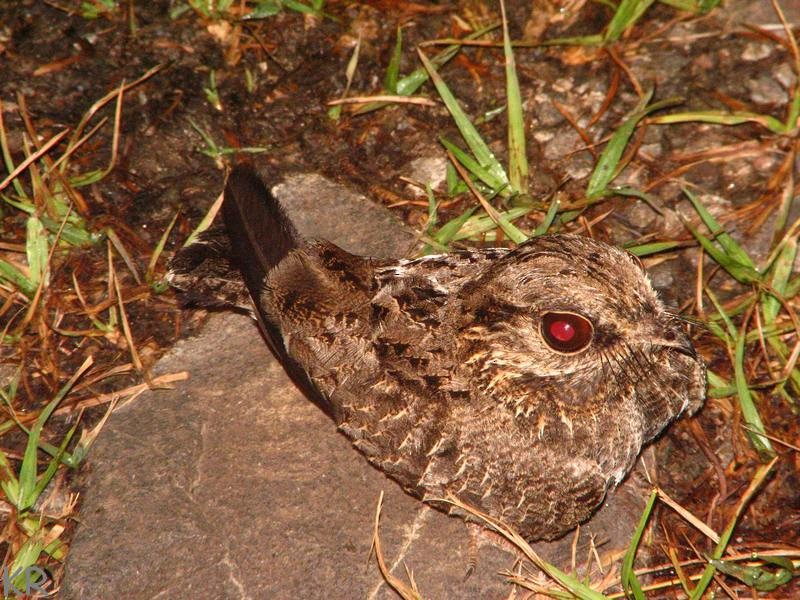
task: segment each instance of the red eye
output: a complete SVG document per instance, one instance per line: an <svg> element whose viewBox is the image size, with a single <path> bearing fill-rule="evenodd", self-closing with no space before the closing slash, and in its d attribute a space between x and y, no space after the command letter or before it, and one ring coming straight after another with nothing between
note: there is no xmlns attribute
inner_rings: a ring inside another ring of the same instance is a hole
<svg viewBox="0 0 800 600"><path fill-rule="evenodd" d="M593 327L590 321L584 317L575 313L557 312L549 312L542 315L541 328L542 336L548 345L557 352L572 353L581 350L588 346L592 339L593 333Z"/></svg>

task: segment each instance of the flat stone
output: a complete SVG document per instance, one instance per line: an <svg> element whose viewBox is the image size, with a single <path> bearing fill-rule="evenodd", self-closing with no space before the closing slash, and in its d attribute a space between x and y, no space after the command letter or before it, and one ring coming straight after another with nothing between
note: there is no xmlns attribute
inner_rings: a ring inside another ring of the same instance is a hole
<svg viewBox="0 0 800 600"><path fill-rule="evenodd" d="M470 563L470 539L464 523L434 510L404 493L396 484L368 465L327 417L299 393L266 348L254 323L242 315L216 314L197 337L181 341L155 366L154 375L187 371L191 378L174 389L151 391L114 411L92 450L80 521L69 555L61 595L64 599L149 598L314 598L337 599L397 597L384 582L370 553L376 508L380 494L384 493L380 534L387 563L401 580L408 568L425 598L507 598L511 587L499 572L513 570L516 556L494 544L481 544L472 576L464 578ZM414 241L386 211L351 191L316 175L296 175L273 189L306 235L328 238L352 251L383 256L406 254ZM626 545L643 503L640 481L634 476L581 532L578 556L585 557L589 536L594 534L602 552L609 554ZM535 546L544 556L567 569L572 555L572 535L559 542Z"/></svg>

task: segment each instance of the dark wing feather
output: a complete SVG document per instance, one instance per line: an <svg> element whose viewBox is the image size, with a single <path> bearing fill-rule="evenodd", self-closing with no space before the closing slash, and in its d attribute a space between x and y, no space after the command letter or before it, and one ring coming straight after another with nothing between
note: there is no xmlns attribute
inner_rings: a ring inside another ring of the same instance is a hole
<svg viewBox="0 0 800 600"><path fill-rule="evenodd" d="M268 190L253 169L239 165L232 171L227 181L222 213L231 243L232 257L237 264L254 299L258 298L262 291L266 275L273 268L291 251L304 245L304 242L287 216L280 204Z"/></svg>
<svg viewBox="0 0 800 600"><path fill-rule="evenodd" d="M228 178L222 210L222 214L230 241L232 263L241 271L255 308L255 315L261 330L269 346L297 386L332 417L334 412L328 400L322 395L311 381L305 369L287 352L276 316L265 310L264 294L269 273L289 255L301 253L308 245L298 233L278 201L269 191L258 176L250 167L235 167Z"/></svg>

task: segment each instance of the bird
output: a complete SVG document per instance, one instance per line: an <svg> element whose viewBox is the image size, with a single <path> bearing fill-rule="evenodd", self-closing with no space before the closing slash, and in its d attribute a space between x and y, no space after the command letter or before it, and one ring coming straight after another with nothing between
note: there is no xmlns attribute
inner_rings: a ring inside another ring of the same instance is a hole
<svg viewBox="0 0 800 600"><path fill-rule="evenodd" d="M684 321L661 302L638 258L624 250L581 235L563 233L535 236L514 248L470 249L412 259L390 260L352 254L328 241L303 238L253 167L241 165L228 175L221 212L225 226L212 229L174 255L167 278L190 304L239 308L254 316L270 348L297 386L328 415L366 460L398 483L406 492L449 514L476 522L474 514L446 500L452 497L508 525L529 541L557 539L587 520L631 469L643 447L682 414L694 414L703 404L706 386L705 366L688 337Z"/></svg>

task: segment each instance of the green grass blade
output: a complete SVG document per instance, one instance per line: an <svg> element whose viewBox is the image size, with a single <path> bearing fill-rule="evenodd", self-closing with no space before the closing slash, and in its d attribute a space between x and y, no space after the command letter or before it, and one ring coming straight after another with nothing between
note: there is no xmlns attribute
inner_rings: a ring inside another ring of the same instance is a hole
<svg viewBox="0 0 800 600"><path fill-rule="evenodd" d="M730 344L730 338L722 327L718 323L714 322L708 322L707 325L712 334L719 339L728 345ZM731 395L735 395L735 387L733 391Z"/></svg>
<svg viewBox="0 0 800 600"><path fill-rule="evenodd" d="M621 170L619 163L625 148L639 121L652 112L656 111L679 102L675 97L646 106L652 96L652 89L643 98L631 114L614 133L601 155L589 181L586 194L588 199L596 199L608 193L608 186Z"/></svg>
<svg viewBox="0 0 800 600"><path fill-rule="evenodd" d="M4 194L0 194L0 198L6 203L28 214L34 214L36 211L36 206L30 202L23 200L16 200L9 196Z"/></svg>
<svg viewBox="0 0 800 600"><path fill-rule="evenodd" d="M446 177L447 193L450 198L469 191L467 184L460 177L452 162L448 162L446 166Z"/></svg>
<svg viewBox="0 0 800 600"><path fill-rule="evenodd" d="M398 25L397 29L395 46L388 66L384 81L384 87L386 91L392 94L397 94L400 64L402 52L402 30Z"/></svg>
<svg viewBox="0 0 800 600"><path fill-rule="evenodd" d="M209 133L208 133L197 124L192 118L188 118L190 125L201 137L208 148L208 149L203 151L204 154L210 152L209 156L215 156L219 154L219 150L216 143Z"/></svg>
<svg viewBox="0 0 800 600"><path fill-rule="evenodd" d="M776 462L777 458L772 460L769 464L761 465L756 472L751 483L740 502L734 515L730 520L726 528L720 536L720 541L715 548L710 558L712 560L717 560L721 558L729 542L739 518L749 501L764 481ZM708 564L701 577L690 596L690 600L700 600L703 596L714 575L716 569L713 564Z"/></svg>
<svg viewBox="0 0 800 600"><path fill-rule="evenodd" d="M721 266L733 277L738 281L746 284L759 282L761 278L759 274L751 268L741 264L734 260L723 251L718 248L707 238L691 225L688 221L684 220L684 224L698 241L711 258Z"/></svg>
<svg viewBox="0 0 800 600"><path fill-rule="evenodd" d="M537 237L546 234L554 222L560 207L560 202L554 195L544 219L540 225L538 225L530 237Z"/></svg>
<svg viewBox="0 0 800 600"><path fill-rule="evenodd" d="M538 568L561 585L575 597L581 600L608 600L608 597L592 589L583 583L578 578L564 572L541 558L528 543L525 539L513 530L507 527L503 522L481 512L462 502L453 496L448 496L445 501L458 507L474 515L487 523L502 536L515 546L521 552Z"/></svg>
<svg viewBox="0 0 800 600"><path fill-rule="evenodd" d="M278 0L260 0L252 10L252 11L241 18L244 20L251 20L264 19L275 15L281 12L282 8L282 3Z"/></svg>
<svg viewBox="0 0 800 600"><path fill-rule="evenodd" d="M797 276L789 280L786 287L785 297L790 298L795 296L800 293L800 276Z"/></svg>
<svg viewBox="0 0 800 600"><path fill-rule="evenodd" d="M637 600L645 600L644 594L638 579L635 574L633 565L637 551L657 498L658 494L657 490L653 490L646 504L643 512L636 529L632 537L624 558L621 569L621 580L623 588L627 597L633 596Z"/></svg>
<svg viewBox="0 0 800 600"><path fill-rule="evenodd" d="M4 123L3 114L4 108L2 102L0 102L0 150L6 169L6 173L11 174L16 168L12 157ZM27 195L20 181L20 177L15 177L11 183L18 197L22 199L27 199Z"/></svg>
<svg viewBox="0 0 800 600"><path fill-rule="evenodd" d="M52 233L56 233L61 229L60 239L73 246L85 248L96 244L105 239L105 235L101 232L91 232L86 229L85 223L79 221L77 225L68 222L61 228L61 223L42 214L40 219L45 228Z"/></svg>
<svg viewBox="0 0 800 600"><path fill-rule="evenodd" d="M498 225L491 217L485 214L481 214L472 217L465 222L457 234L453 237L453 241L457 241L469 238L483 234L495 229ZM501 221L508 223L532 211L534 207L515 207L506 212L498 212ZM523 243L528 238L517 229L518 234L513 234L521 241L518 241L511 236L508 231L504 231L508 237L517 243Z"/></svg>
<svg viewBox="0 0 800 600"><path fill-rule="evenodd" d="M154 284L153 277L157 263L162 253L168 238L175 224L180 213L180 211L178 210L160 238L151 256L145 275L146 280L152 285Z"/></svg>
<svg viewBox="0 0 800 600"><path fill-rule="evenodd" d="M2 473L2 479L0 479L0 488L4 493L8 501L15 506L19 504L20 490L19 482L16 475L9 462L5 453L0 450L0 473Z"/></svg>
<svg viewBox="0 0 800 600"><path fill-rule="evenodd" d="M794 570L793 566L782 566L773 572L762 567L741 565L734 561L726 561L713 559L709 561L717 570L741 581L750 587L763 592L770 592L787 583L793 578Z"/></svg>
<svg viewBox="0 0 800 600"><path fill-rule="evenodd" d="M699 0L697 3L701 13L704 14L716 7L721 3L721 0Z"/></svg>
<svg viewBox="0 0 800 600"><path fill-rule="evenodd" d="M437 72L435 67L422 51L418 50L419 56L438 92L455 122L468 147L481 167L490 172L493 178L501 182L504 186L508 186L509 180L502 166L481 137L442 78ZM500 186L491 186L495 188Z"/></svg>
<svg viewBox="0 0 800 600"><path fill-rule="evenodd" d="M582 36L564 37L552 38L541 43L542 46L570 45L585 46L594 46L601 45L604 40L604 36L601 34L592 34L590 35Z"/></svg>
<svg viewBox="0 0 800 600"><path fill-rule="evenodd" d="M8 413L12 418L5 421L0 427L0 434L17 425L26 435L30 435L30 431L17 419L13 406L13 400L15 397L21 371L21 368L16 371L9 384L8 391L5 391L0 388L0 398L9 409ZM45 441L40 441L39 448L51 456L55 456L59 453L59 449ZM61 462L71 467L77 466L69 452L63 451L61 458ZM1 451L0 458L5 458Z"/></svg>
<svg viewBox="0 0 800 600"><path fill-rule="evenodd" d="M780 251L770 271L770 285L773 290L782 297L786 297L786 292L796 256L797 256L797 235L789 236L783 243ZM772 294L766 293L762 302L762 311L765 326L773 324L781 308L781 304L778 298Z"/></svg>
<svg viewBox="0 0 800 600"><path fill-rule="evenodd" d="M762 420L754 401L752 393L748 385L744 368L746 330L743 329L738 335L736 339L734 361L734 381L743 418L749 427L747 433L754 447L763 460L768 460L776 455L769 439L764 436L765 432Z"/></svg>
<svg viewBox="0 0 800 600"><path fill-rule="evenodd" d="M498 193L507 187L507 182L494 176L492 172L479 164L475 159L460 148L445 138L440 136L440 141L447 150L451 151L456 158L471 174L491 188L494 193Z"/></svg>
<svg viewBox="0 0 800 600"><path fill-rule="evenodd" d="M396 86L396 95L409 96L415 93L429 78L428 71L423 67L419 67L406 76L399 79ZM447 47L432 58L431 62L439 68L446 64L456 55L461 48L461 44L454 44ZM358 115L373 111L388 105L390 102L371 102L357 109L353 114ZM465 40L471 40L476 39L497 28L499 24L495 23L470 34L464 37Z"/></svg>
<svg viewBox="0 0 800 600"><path fill-rule="evenodd" d="M683 188L683 191L691 203L703 222L723 249L727 255L740 264L756 271L755 265L746 251L738 244L733 239L728 233L726 233L710 212L706 209L696 196L688 188Z"/></svg>
<svg viewBox="0 0 800 600"><path fill-rule="evenodd" d="M223 109L219 93L216 82L216 72L213 68L209 73L209 85L203 88L206 98L210 105L218 111L222 111Z"/></svg>
<svg viewBox="0 0 800 600"><path fill-rule="evenodd" d="M473 206L468 209L458 216L445 223L433 237L435 241L446 247L460 232L465 223L470 219L477 208L477 206Z"/></svg>
<svg viewBox="0 0 800 600"><path fill-rule="evenodd" d="M717 311L717 313L725 325L727 332L722 338L726 343L730 344L737 338L738 332L731 319L731 315L725 312L715 294L707 287L703 289L709 298ZM714 320L709 319L706 325L717 325Z"/></svg>
<svg viewBox="0 0 800 600"><path fill-rule="evenodd" d="M316 16L320 16L319 11L312 6L310 6L296 0L281 0L282 4L286 7L297 12L308 14L311 14Z"/></svg>
<svg viewBox="0 0 800 600"><path fill-rule="evenodd" d="M507 237L517 244L521 244L525 242L529 239L527 235L517 228L510 220L505 213L499 212L498 215L498 224Z"/></svg>
<svg viewBox="0 0 800 600"><path fill-rule="evenodd" d="M489 122L504 112L507 108L505 104L488 110L474 120L474 124L478 125Z"/></svg>
<svg viewBox="0 0 800 600"><path fill-rule="evenodd" d="M540 569L566 589L568 590L571 595L579 600L609 600L607 596L590 588L577 578L568 574L549 563L545 562L540 559L540 563L535 563Z"/></svg>
<svg viewBox="0 0 800 600"><path fill-rule="evenodd" d="M42 540L43 536L41 532L36 532L24 543L17 553L11 565L8 569L11 578L11 582L16 589L21 590L26 590L26 578L29 577L28 572L29 568L35 565L43 549L43 545ZM4 596L8 598L11 596Z"/></svg>
<svg viewBox="0 0 800 600"><path fill-rule="evenodd" d="M13 375L7 383L7 390L0 389L0 397L10 409L16 396L22 372L23 366L21 363L17 368Z"/></svg>
<svg viewBox="0 0 800 600"><path fill-rule="evenodd" d="M52 457L54 457L60 454L60 462L65 465L71 468L75 468L78 464L70 452L58 450L60 448L40 439L39 445L39 449ZM15 423L27 434L30 432L20 423Z"/></svg>
<svg viewBox="0 0 800 600"><path fill-rule="evenodd" d="M525 130L520 88L515 65L515 60L509 36L504 2L501 0L500 4L501 8L505 65L508 127L509 177L511 189L523 194L527 194L528 164L526 150Z"/></svg>
<svg viewBox="0 0 800 600"><path fill-rule="evenodd" d="M797 127L798 119L800 119L800 89L796 85L793 96L789 109L786 122L784 125L784 129L786 133L794 132Z"/></svg>
<svg viewBox="0 0 800 600"><path fill-rule="evenodd" d="M89 356L70 379L58 392L42 411L30 431L19 473L20 491L17 509L23 511L31 507L38 497L34 494L37 487L37 452L43 426L80 376L92 365L93 359Z"/></svg>
<svg viewBox="0 0 800 600"><path fill-rule="evenodd" d="M399 80L397 86L397 93L401 95L411 95L417 91L429 78L429 70L424 66L417 69L408 75ZM434 57L431 61L437 69L442 67L454 57L462 47L459 43L448 46ZM464 37L465 40L474 40L497 28L500 24L494 23L477 31Z"/></svg>
<svg viewBox="0 0 800 600"><path fill-rule="evenodd" d="M642 200L659 215L663 215L663 212L660 206L660 202L656 197L636 189L629 186L610 187L609 191L614 194L630 197L638 198Z"/></svg>
<svg viewBox="0 0 800 600"><path fill-rule="evenodd" d="M702 122L723 125L737 125L750 122L758 124L778 135L786 133L786 125L772 116L743 111L736 111L730 112L711 110L707 111L689 111L674 113L653 118L650 122L657 124L672 124L690 122Z"/></svg>
<svg viewBox="0 0 800 600"><path fill-rule="evenodd" d="M709 397L718 398L733 396L736 392L736 388L710 369L707 370L708 392Z"/></svg>
<svg viewBox="0 0 800 600"><path fill-rule="evenodd" d="M29 280L32 286L37 287L45 278L47 269L49 252L47 234L45 228L40 220L35 216L31 216L27 219L26 228L26 252L29 269Z"/></svg>
<svg viewBox="0 0 800 600"><path fill-rule="evenodd" d="M615 13L604 34L604 42L616 42L624 32L635 24L635 23L655 0L622 0L619 4Z"/></svg>
<svg viewBox="0 0 800 600"><path fill-rule="evenodd" d="M680 242L670 241L664 242L656 242L631 246L626 246L625 249L632 254L638 257L643 257L683 247L684 244Z"/></svg>
<svg viewBox="0 0 800 600"><path fill-rule="evenodd" d="M102 180L106 173L104 169L96 169L69 178L70 185L77 188L87 186Z"/></svg>
<svg viewBox="0 0 800 600"><path fill-rule="evenodd" d="M658 0L662 3L685 12L691 12L697 14L706 14L719 5L720 0Z"/></svg>
<svg viewBox="0 0 800 600"><path fill-rule="evenodd" d="M64 437L55 454L50 460L43 474L39 477L33 490L32 497L36 500L52 479L61 463L64 462L64 458L67 446L71 440L80 422L76 421Z"/></svg>
<svg viewBox="0 0 800 600"><path fill-rule="evenodd" d="M30 298L34 296L36 292L37 286L32 283L24 274L11 264L4 260L0 259L0 279L4 279L12 284L18 290L26 296Z"/></svg>

